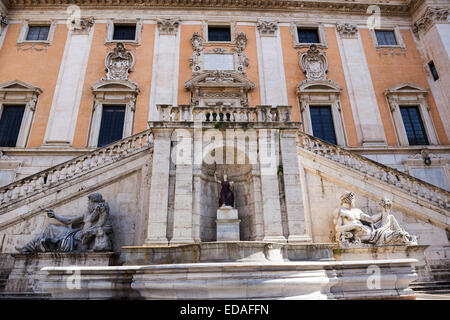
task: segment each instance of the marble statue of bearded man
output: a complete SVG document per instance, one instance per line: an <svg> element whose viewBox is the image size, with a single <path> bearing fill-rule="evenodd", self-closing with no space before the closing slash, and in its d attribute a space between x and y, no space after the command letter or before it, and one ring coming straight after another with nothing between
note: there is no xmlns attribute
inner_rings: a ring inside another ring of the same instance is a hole
<svg viewBox="0 0 450 320"><path fill-rule="evenodd" d="M64 225L48 224L44 231L22 247L15 248L22 253L41 252L62 252L85 251L112 251L112 245L110 236L112 232L112 228L109 217L109 206L98 192L88 195L88 209L86 213L82 215L68 218L57 215L52 209L46 209L48 217L55 219ZM73 228L72 225L81 225L77 228Z"/></svg>

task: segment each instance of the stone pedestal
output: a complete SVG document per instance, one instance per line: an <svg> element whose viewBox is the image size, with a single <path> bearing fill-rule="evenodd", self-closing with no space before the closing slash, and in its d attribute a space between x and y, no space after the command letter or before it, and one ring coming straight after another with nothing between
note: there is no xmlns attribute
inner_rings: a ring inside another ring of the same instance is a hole
<svg viewBox="0 0 450 320"><path fill-rule="evenodd" d="M16 253L10 255L14 261L11 271L6 281L4 290L0 293L4 295L10 294L11 295L18 293L23 294L41 294L45 293L44 284L47 273L40 270L45 267L87 267L98 266L96 267L110 266L116 264L119 257L118 253L106 252L88 252L86 253L36 253L32 254ZM72 273L67 272L67 275L74 274L73 270Z"/></svg>
<svg viewBox="0 0 450 320"><path fill-rule="evenodd" d="M240 239L239 227L240 221L238 218L238 210L231 207L225 207L218 208L217 213L217 217L216 221L217 229L217 241L239 241Z"/></svg>

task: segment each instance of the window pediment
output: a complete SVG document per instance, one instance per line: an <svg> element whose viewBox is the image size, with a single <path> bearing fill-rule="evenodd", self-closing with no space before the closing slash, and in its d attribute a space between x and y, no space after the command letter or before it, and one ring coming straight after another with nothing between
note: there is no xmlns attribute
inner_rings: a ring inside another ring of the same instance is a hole
<svg viewBox="0 0 450 320"><path fill-rule="evenodd" d="M405 82L387 89L385 91L385 95L396 94L427 94L428 90L425 88L411 83Z"/></svg>
<svg viewBox="0 0 450 320"><path fill-rule="evenodd" d="M130 92L139 93L139 90L138 85L127 80L102 80L102 81L95 83L91 88L94 93L103 92Z"/></svg>
<svg viewBox="0 0 450 320"><path fill-rule="evenodd" d="M38 94L43 93L41 89L32 85L19 80L11 80L13 81L9 81L2 84L0 84L0 92L9 92L7 91L14 92L29 92Z"/></svg>
<svg viewBox="0 0 450 320"><path fill-rule="evenodd" d="M340 85L333 81L329 80L324 80L308 81L306 80L298 84L297 89L297 94L300 95L303 93L310 93L314 92L319 93L323 92L324 93L331 93L329 92L339 93L342 91L342 87Z"/></svg>

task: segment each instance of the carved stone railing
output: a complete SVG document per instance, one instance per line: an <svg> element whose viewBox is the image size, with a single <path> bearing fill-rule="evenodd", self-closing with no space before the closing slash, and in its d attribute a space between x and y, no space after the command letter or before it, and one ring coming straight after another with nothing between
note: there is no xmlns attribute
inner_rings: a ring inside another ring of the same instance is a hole
<svg viewBox="0 0 450 320"><path fill-rule="evenodd" d="M450 207L449 202L449 192L445 190L409 175L395 169L346 150L340 147L304 133L300 131L299 136L299 145L301 148L334 161L384 182L397 187L412 195L422 198L442 208L447 209Z"/></svg>
<svg viewBox="0 0 450 320"><path fill-rule="evenodd" d="M147 130L137 134L115 142L88 153L27 177L0 188L0 208L18 201L75 178L83 175L91 171L107 165L119 160L147 149L151 146L151 130Z"/></svg>
<svg viewBox="0 0 450 320"><path fill-rule="evenodd" d="M254 107L239 107L224 105L207 106L203 107L187 105L172 106L170 105L156 105L160 115L160 121L192 121L215 122L288 122L292 121L290 110L291 106L279 106L273 107L270 105L262 105Z"/></svg>

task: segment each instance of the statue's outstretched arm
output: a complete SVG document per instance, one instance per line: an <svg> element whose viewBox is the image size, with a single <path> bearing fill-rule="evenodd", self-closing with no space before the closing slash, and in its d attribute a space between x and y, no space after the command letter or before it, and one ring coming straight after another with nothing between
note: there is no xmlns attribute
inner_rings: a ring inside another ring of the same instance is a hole
<svg viewBox="0 0 450 320"><path fill-rule="evenodd" d="M66 225L76 223L83 221L83 215L74 217L63 217L59 215L55 214L55 212L51 209L46 209L47 215L51 218L53 218L62 223Z"/></svg>

